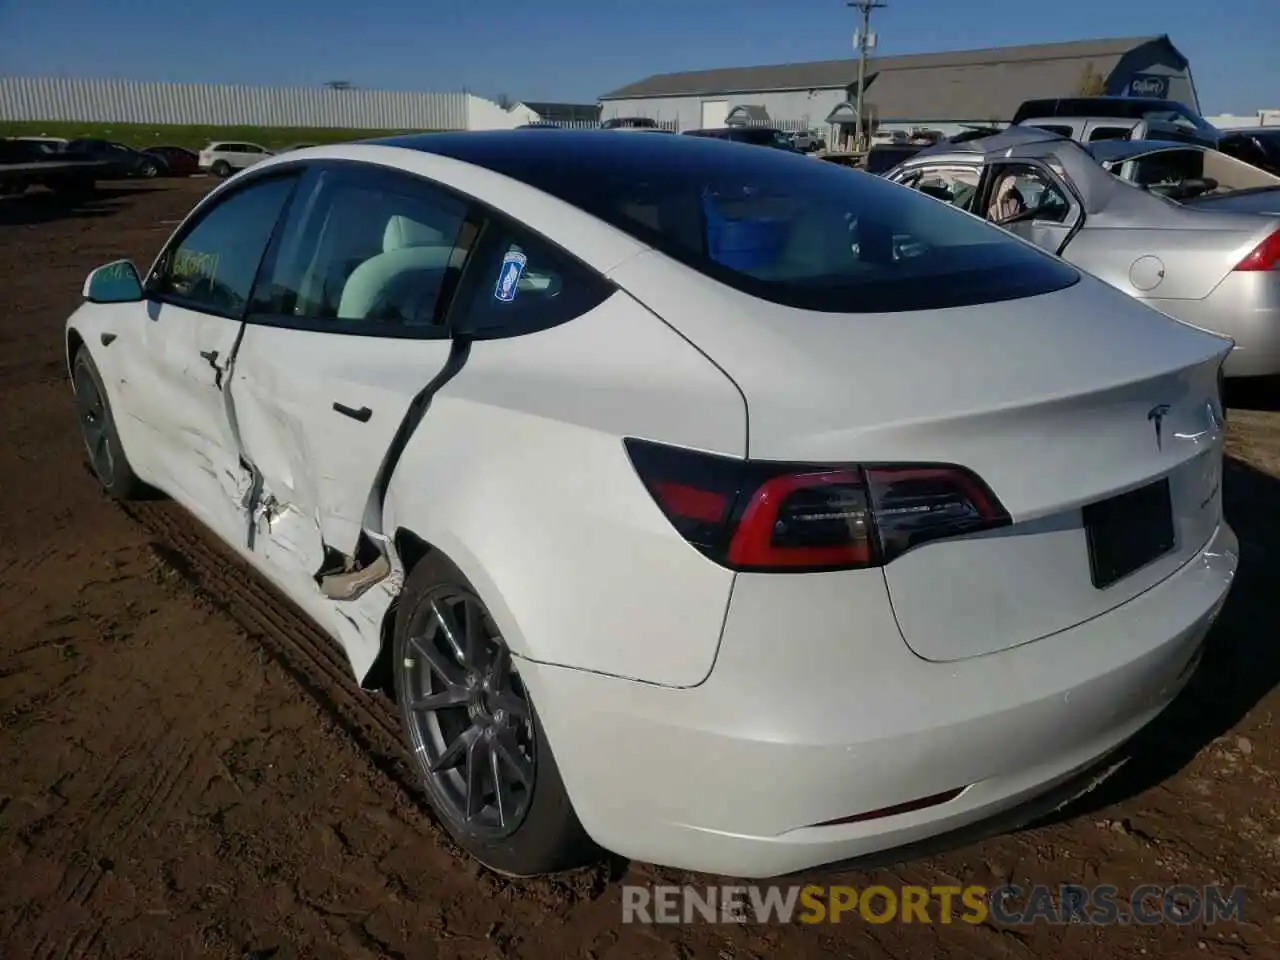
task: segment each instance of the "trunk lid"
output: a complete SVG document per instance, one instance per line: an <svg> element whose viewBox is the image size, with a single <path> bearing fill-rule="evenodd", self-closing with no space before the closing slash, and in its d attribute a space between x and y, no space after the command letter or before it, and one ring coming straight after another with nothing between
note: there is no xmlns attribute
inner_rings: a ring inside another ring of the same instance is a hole
<svg viewBox="0 0 1280 960"><path fill-rule="evenodd" d="M645 254L615 270L614 277L675 326L735 380L748 402L750 458L810 462L941 462L966 466L985 481L1014 519L1010 527L916 547L884 567L885 582L905 640L922 658L950 661L1004 649L1067 629L1124 602L1173 573L1207 542L1221 518L1220 480L1223 438L1217 376L1231 341L1175 321L1086 275L1071 288L1040 296L968 307L894 314L820 314L780 307L736 292L690 272L675 280ZM1169 483L1175 539L1172 549L1102 590L1093 584L1083 508L1166 477Z"/></svg>

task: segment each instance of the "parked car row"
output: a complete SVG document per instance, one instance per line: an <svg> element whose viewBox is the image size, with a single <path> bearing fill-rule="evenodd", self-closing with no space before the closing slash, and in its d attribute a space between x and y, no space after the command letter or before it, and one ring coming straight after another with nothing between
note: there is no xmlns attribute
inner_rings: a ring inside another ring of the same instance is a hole
<svg viewBox="0 0 1280 960"><path fill-rule="evenodd" d="M186 176L196 173L198 168L196 154L182 147L161 145L138 149L119 142L98 138L83 138L69 139L33 136L13 138L37 150L66 159L99 163L104 171L99 179L151 178L162 176Z"/></svg>
<svg viewBox="0 0 1280 960"><path fill-rule="evenodd" d="M92 160L102 163L106 172L100 179L150 178L162 176L187 176L204 173L225 177L274 155L313 146L309 143L299 143L274 151L253 143L238 141L214 141L198 153L181 146L159 145L138 149L119 142L96 138L65 139L48 137L20 137L15 139L31 145L32 149L61 155L68 159Z"/></svg>

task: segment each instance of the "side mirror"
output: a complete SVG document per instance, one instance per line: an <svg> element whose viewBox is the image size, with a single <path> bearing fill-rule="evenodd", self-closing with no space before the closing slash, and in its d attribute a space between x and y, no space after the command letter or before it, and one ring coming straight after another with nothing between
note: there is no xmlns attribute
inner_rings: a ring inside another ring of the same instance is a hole
<svg viewBox="0 0 1280 960"><path fill-rule="evenodd" d="M139 302L144 299L143 288L137 269L131 261L119 260L93 270L87 277L82 290L82 296L88 302L101 304L116 303Z"/></svg>

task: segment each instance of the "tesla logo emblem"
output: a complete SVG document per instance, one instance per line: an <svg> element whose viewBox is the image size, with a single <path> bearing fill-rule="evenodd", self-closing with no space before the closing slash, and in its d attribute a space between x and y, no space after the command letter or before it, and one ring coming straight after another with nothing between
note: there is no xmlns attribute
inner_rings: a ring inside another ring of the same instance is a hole
<svg viewBox="0 0 1280 960"><path fill-rule="evenodd" d="M1161 404L1152 408L1147 414L1147 420L1153 424L1155 432L1158 449L1162 449L1162 432L1163 420L1171 408L1169 404Z"/></svg>

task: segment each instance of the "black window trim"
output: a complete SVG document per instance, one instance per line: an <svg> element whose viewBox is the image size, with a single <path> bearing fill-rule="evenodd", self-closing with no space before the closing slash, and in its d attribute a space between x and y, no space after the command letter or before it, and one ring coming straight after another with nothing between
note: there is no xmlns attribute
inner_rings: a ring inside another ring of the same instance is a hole
<svg viewBox="0 0 1280 960"><path fill-rule="evenodd" d="M462 224L471 223L478 229L460 271L448 271L436 307L436 314L442 322L428 326L411 326L395 323L371 323L365 320L328 320L246 311L240 319L249 324L345 336L358 336L400 340L447 340L463 334L473 340L491 340L523 336L570 322L580 314L543 324L521 325L508 330L490 328L462 329L456 314L459 303L466 303L475 283L479 283L468 268L487 248L486 240L509 229L523 233L543 244L600 285L605 292L601 303L617 293L617 286L597 270L529 224L516 220L474 196L424 175L392 165L372 161L326 159L294 162L273 167L253 175L246 183L259 181L283 167L303 171L263 255L249 300L251 306L265 269L277 252L292 203L297 196L297 186L305 182L309 173L329 169L353 169L366 172L375 171L411 180L459 201L467 207Z"/></svg>
<svg viewBox="0 0 1280 960"><path fill-rule="evenodd" d="M214 190L200 201L167 242L147 273L143 289L146 301L169 305L213 317L242 322L252 299L252 294L259 281L263 261L287 218L301 178L300 166L291 164L268 169L225 188ZM248 297L243 309L236 311L219 310L205 303L158 290L157 285L163 270L167 271L171 255L206 218L228 200L255 186L271 181L293 179L292 188L280 210L256 266Z"/></svg>

